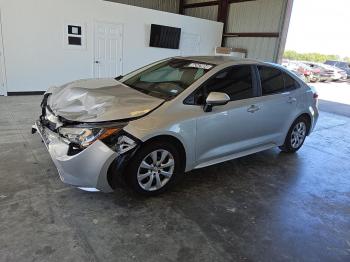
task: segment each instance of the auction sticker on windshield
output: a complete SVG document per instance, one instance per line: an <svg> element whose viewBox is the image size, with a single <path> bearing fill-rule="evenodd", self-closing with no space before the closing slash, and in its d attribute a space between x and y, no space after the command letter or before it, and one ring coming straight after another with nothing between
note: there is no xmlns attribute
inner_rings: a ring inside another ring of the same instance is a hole
<svg viewBox="0 0 350 262"><path fill-rule="evenodd" d="M213 67L213 65L201 63L191 63L186 67L195 68L209 70Z"/></svg>

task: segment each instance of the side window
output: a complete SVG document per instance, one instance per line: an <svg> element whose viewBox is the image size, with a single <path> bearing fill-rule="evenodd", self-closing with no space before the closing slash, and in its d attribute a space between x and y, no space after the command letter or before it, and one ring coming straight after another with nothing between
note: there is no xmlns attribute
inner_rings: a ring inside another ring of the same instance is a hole
<svg viewBox="0 0 350 262"><path fill-rule="evenodd" d="M272 94L284 92L284 80L283 73L279 70L274 68L261 66L258 66L261 82L262 91L262 95L270 95Z"/></svg>
<svg viewBox="0 0 350 262"><path fill-rule="evenodd" d="M288 74L284 73L283 72L284 82L284 91L289 91L294 90L300 87L299 83L290 76Z"/></svg>
<svg viewBox="0 0 350 262"><path fill-rule="evenodd" d="M228 69L225 69L217 74L206 82L203 87L204 94L205 98L210 92L222 92L228 94L230 97L231 101L240 100L250 98L254 96L254 92L253 88L251 66L247 65L248 66L235 66Z"/></svg>

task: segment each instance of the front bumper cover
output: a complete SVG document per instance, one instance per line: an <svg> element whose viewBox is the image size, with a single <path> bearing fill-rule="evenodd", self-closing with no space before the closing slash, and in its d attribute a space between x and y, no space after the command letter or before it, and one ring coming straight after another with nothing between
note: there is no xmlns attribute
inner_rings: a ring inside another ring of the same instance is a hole
<svg viewBox="0 0 350 262"><path fill-rule="evenodd" d="M103 192L114 192L108 181L108 169L113 161L118 157L118 154L112 150L102 142L98 140L82 151L72 156L68 155L69 146L58 134L43 126L40 121L37 121L33 127L40 135L59 173L60 178L63 182L83 189L92 191L96 189Z"/></svg>

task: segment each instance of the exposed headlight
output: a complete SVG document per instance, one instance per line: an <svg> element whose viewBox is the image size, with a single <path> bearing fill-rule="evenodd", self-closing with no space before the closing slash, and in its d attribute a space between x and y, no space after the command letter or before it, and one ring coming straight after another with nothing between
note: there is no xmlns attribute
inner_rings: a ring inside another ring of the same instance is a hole
<svg viewBox="0 0 350 262"><path fill-rule="evenodd" d="M70 128L61 128L59 129L59 133L70 142L78 145L81 147L87 147L98 139L101 140L106 138L120 131L123 128L101 128L97 127L85 128L74 127Z"/></svg>

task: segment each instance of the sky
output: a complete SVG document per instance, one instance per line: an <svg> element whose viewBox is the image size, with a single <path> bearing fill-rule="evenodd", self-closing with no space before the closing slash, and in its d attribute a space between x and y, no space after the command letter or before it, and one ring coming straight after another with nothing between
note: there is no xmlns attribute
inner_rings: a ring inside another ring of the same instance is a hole
<svg viewBox="0 0 350 262"><path fill-rule="evenodd" d="M350 0L294 0L294 3L286 45L286 50L293 50L304 53L311 52L316 52L326 54L334 54L343 57L347 56L350 57Z"/></svg>

